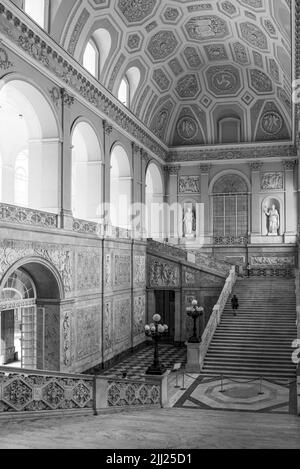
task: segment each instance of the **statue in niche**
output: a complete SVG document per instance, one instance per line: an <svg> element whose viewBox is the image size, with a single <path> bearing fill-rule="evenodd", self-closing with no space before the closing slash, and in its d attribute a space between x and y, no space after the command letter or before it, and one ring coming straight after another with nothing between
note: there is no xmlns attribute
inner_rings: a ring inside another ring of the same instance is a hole
<svg viewBox="0 0 300 469"><path fill-rule="evenodd" d="M268 207L265 207L265 213L268 218L268 235L274 236L278 236L278 231L280 227L280 218L278 210L277 210L275 205L273 204L270 210Z"/></svg>
<svg viewBox="0 0 300 469"><path fill-rule="evenodd" d="M193 237L193 231L195 218L191 207L188 207L185 213L184 218L184 229L185 237Z"/></svg>

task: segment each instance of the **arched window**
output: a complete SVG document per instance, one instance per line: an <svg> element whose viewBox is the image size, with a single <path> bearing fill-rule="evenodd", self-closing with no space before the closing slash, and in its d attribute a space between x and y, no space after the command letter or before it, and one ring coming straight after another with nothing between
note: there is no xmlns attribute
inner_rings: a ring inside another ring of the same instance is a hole
<svg viewBox="0 0 300 469"><path fill-rule="evenodd" d="M111 160L110 196L110 204L111 208L110 215L111 223L113 226L130 229L130 215L131 193L131 189L132 185L130 163L126 152L122 146L117 145L112 149Z"/></svg>
<svg viewBox="0 0 300 469"><path fill-rule="evenodd" d="M28 150L25 150L17 156L15 163L15 188L14 201L16 205L19 205L24 207L28 207L28 195L29 197L28 188Z"/></svg>
<svg viewBox="0 0 300 469"><path fill-rule="evenodd" d="M73 132L72 141L72 210L75 218L93 221L98 221L101 215L100 211L102 183L102 165L101 150L97 136L91 125L85 122L79 122L75 127Z"/></svg>
<svg viewBox="0 0 300 469"><path fill-rule="evenodd" d="M147 236L150 238L160 238L162 235L164 229L163 224L163 184L161 174L158 168L155 164L151 163L150 164L147 169L146 178L146 224Z"/></svg>
<svg viewBox="0 0 300 469"><path fill-rule="evenodd" d="M48 0L24 0L24 11L40 26L45 29L47 20L47 11L46 7L48 2Z"/></svg>
<svg viewBox="0 0 300 469"><path fill-rule="evenodd" d="M127 107L131 106L130 105L130 89L129 82L127 78L128 77L123 77L122 81L121 81L118 93L118 98L121 103Z"/></svg>
<svg viewBox="0 0 300 469"><path fill-rule="evenodd" d="M99 53L97 48L93 40L90 40L87 45L83 56L83 65L86 70L91 73L94 77L98 78L99 74Z"/></svg>
<svg viewBox="0 0 300 469"><path fill-rule="evenodd" d="M215 239L221 242L223 240L224 244L229 243L238 243L239 238L247 237L248 233L248 188L246 182L239 176L235 174L222 176L215 184L213 190L213 231Z"/></svg>

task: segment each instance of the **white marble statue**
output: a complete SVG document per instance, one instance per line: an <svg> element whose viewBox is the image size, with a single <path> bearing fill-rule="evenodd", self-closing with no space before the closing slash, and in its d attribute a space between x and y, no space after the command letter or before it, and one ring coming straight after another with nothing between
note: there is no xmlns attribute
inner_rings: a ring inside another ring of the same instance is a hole
<svg viewBox="0 0 300 469"><path fill-rule="evenodd" d="M265 209L265 213L266 215L269 219L268 234L273 236L277 236L278 235L278 231L280 227L280 218L279 213L274 204L273 204L270 210L266 206Z"/></svg>
<svg viewBox="0 0 300 469"><path fill-rule="evenodd" d="M188 208L186 212L185 213L184 220L185 232L185 236L190 237L193 235L193 226L194 216L191 208Z"/></svg>

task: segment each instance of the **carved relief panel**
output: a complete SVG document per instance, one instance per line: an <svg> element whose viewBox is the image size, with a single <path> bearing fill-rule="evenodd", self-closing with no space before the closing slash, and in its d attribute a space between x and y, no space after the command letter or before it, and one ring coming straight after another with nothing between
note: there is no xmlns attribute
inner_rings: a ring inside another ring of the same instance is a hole
<svg viewBox="0 0 300 469"><path fill-rule="evenodd" d="M174 263L168 261L164 261L160 259L153 257L149 257L148 278L148 282L151 287L179 287L180 283L179 266Z"/></svg>
<svg viewBox="0 0 300 469"><path fill-rule="evenodd" d="M146 302L145 295L141 296L139 296L134 298L134 316L133 331L133 335L136 336L143 335L144 333L145 319L145 306Z"/></svg>
<svg viewBox="0 0 300 469"><path fill-rule="evenodd" d="M77 290L86 290L96 288L100 288L101 282L101 256L100 252L96 249L91 249L84 251L79 251L77 254L77 270L76 268L77 276Z"/></svg>
<svg viewBox="0 0 300 469"><path fill-rule="evenodd" d="M77 337L76 346L76 356L77 360L81 360L100 352L101 350L101 307L99 303L94 305L77 307L76 324Z"/></svg>
<svg viewBox="0 0 300 469"><path fill-rule="evenodd" d="M124 346L121 348L130 347L131 327L131 302L128 297L124 297L114 301L114 341L116 345L121 344Z"/></svg>
<svg viewBox="0 0 300 469"><path fill-rule="evenodd" d="M144 286L146 282L146 257L143 255L138 255L134 256L134 285L140 285Z"/></svg>

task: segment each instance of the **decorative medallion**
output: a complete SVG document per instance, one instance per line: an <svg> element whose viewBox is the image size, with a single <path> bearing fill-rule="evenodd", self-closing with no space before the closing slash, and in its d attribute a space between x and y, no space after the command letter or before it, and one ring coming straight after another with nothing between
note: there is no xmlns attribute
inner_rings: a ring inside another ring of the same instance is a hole
<svg viewBox="0 0 300 469"><path fill-rule="evenodd" d="M160 68L153 71L153 79L155 83L159 88L162 91L167 91L169 88L171 83L168 77L164 71Z"/></svg>
<svg viewBox="0 0 300 469"><path fill-rule="evenodd" d="M196 121L196 120L191 117L187 116L189 117L184 117L179 120L177 126L177 130L178 134L182 139L187 140L193 139L196 135L198 131L198 125Z"/></svg>
<svg viewBox="0 0 300 469"><path fill-rule="evenodd" d="M225 46L222 44L210 44L212 45L208 45L204 46L205 51L207 56L210 61L215 61L226 60L229 58L228 57Z"/></svg>
<svg viewBox="0 0 300 469"><path fill-rule="evenodd" d="M274 111L268 111L262 116L261 121L261 126L264 132L270 135L274 135L278 134L281 130L283 126L283 120L279 113L278 113Z"/></svg>
<svg viewBox="0 0 300 469"><path fill-rule="evenodd" d="M239 70L229 64L228 66L219 66L211 67L207 70L206 74L210 90L217 96L235 95L240 89L241 85L241 81L240 77Z"/></svg>
<svg viewBox="0 0 300 469"><path fill-rule="evenodd" d="M228 0L224 0L226 1L221 2L221 7L224 13L225 13L229 16L232 16L236 14L237 13L237 9L235 5L230 1Z"/></svg>

